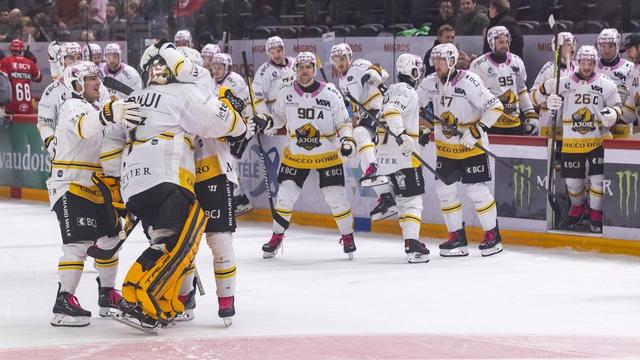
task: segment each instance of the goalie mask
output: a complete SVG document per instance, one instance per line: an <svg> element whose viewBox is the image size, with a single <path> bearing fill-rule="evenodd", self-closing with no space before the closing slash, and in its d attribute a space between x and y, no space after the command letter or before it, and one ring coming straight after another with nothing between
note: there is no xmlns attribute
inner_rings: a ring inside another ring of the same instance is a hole
<svg viewBox="0 0 640 360"><path fill-rule="evenodd" d="M166 84L175 80L175 78L171 71L167 65L165 60L161 56L156 56L151 59L145 66L143 76L146 85L148 86L152 84L162 85Z"/></svg>
<svg viewBox="0 0 640 360"><path fill-rule="evenodd" d="M85 77L90 76L96 76L100 77L101 73L99 69L93 62L84 61L79 63L68 66L64 71L64 84L71 92L77 96L82 97L84 92ZM78 85L80 89L76 89L75 85Z"/></svg>

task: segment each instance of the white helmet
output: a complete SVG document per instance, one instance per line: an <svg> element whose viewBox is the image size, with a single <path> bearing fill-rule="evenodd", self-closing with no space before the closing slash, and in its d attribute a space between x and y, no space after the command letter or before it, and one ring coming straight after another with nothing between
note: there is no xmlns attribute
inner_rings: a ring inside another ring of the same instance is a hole
<svg viewBox="0 0 640 360"><path fill-rule="evenodd" d="M596 62L598 58L598 53L595 47L591 45L585 45L581 46L577 53L576 58L577 61L580 62L580 60L585 60L592 61Z"/></svg>
<svg viewBox="0 0 640 360"><path fill-rule="evenodd" d="M177 50L181 52L185 57L191 61L191 62L200 66L203 66L203 59L200 53L196 50L192 48L184 47L178 47Z"/></svg>
<svg viewBox="0 0 640 360"><path fill-rule="evenodd" d="M109 54L117 54L120 60L121 58L121 48L119 44L115 43L109 43L104 47L104 51L103 51L105 56Z"/></svg>
<svg viewBox="0 0 640 360"><path fill-rule="evenodd" d="M229 54L225 53L218 53L214 55L212 59L211 64L223 64L225 67L225 73L229 72L231 69L232 64L232 60Z"/></svg>
<svg viewBox="0 0 640 360"><path fill-rule="evenodd" d="M339 57L343 56L347 57L349 63L351 63L353 54L352 50L348 44L346 43L342 43L335 45L331 48L330 53L330 58L332 59L335 57Z"/></svg>
<svg viewBox="0 0 640 360"><path fill-rule="evenodd" d="M82 96L84 89L84 82L86 76L101 76L101 73L99 69L93 62L87 61L83 61L69 66L64 70L63 80L65 85L69 90L78 95ZM74 86L74 82L80 85L80 90L76 90Z"/></svg>
<svg viewBox="0 0 640 360"><path fill-rule="evenodd" d="M103 51L100 45L93 43L89 43L87 47L86 44L83 48L83 59L86 61L92 61L91 56L94 55L98 55L102 58Z"/></svg>
<svg viewBox="0 0 640 360"><path fill-rule="evenodd" d="M493 51L495 47L495 42L496 38L503 36L507 36L509 44L511 44L511 36L507 28L503 26L495 26L491 28L490 28L487 33L487 40L489 44L491 50Z"/></svg>
<svg viewBox="0 0 640 360"><path fill-rule="evenodd" d="M450 43L441 44L434 47L430 55L429 62L431 66L434 66L434 59L445 59L447 63L447 67L450 69L454 68L458 61L459 53L455 45Z"/></svg>
<svg viewBox="0 0 640 360"><path fill-rule="evenodd" d="M76 42L66 42L61 45L60 50L60 64L64 69L64 58L68 56L71 56L78 55L82 56L82 47Z"/></svg>
<svg viewBox="0 0 640 360"><path fill-rule="evenodd" d="M415 82L420 78L422 67L421 65L422 61L418 62L417 56L409 53L404 53L399 56L396 62L396 68L398 73L409 77Z"/></svg>
<svg viewBox="0 0 640 360"><path fill-rule="evenodd" d="M572 33L568 32L561 32L559 33L558 34L558 41L560 46L565 45L570 45L574 47L574 49L577 45L577 42L575 37ZM555 49L556 47L555 40L555 35L552 39L552 49L556 50Z"/></svg>
<svg viewBox="0 0 640 360"><path fill-rule="evenodd" d="M616 54L619 52L621 37L618 31L614 28L608 28L602 30L599 34L597 38L597 42L598 50L601 50L601 45L607 43L614 43L616 48Z"/></svg>
<svg viewBox="0 0 640 360"><path fill-rule="evenodd" d="M218 45L214 44L206 44L201 50L201 57L211 59L214 55L221 52L221 51Z"/></svg>
<svg viewBox="0 0 640 360"><path fill-rule="evenodd" d="M183 45L178 45L178 42L188 42L188 47L192 47L192 36L189 30L180 30L178 31L177 31L174 37L174 44L176 44L176 48Z"/></svg>
<svg viewBox="0 0 640 360"><path fill-rule="evenodd" d="M265 51L268 55L270 49L278 47L282 47L284 51L284 43L282 39L278 36L274 36L268 38L265 45Z"/></svg>

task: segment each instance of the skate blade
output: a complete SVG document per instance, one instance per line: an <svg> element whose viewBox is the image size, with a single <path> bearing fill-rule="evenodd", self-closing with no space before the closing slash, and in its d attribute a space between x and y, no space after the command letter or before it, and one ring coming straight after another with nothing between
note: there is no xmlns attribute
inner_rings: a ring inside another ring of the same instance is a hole
<svg viewBox="0 0 640 360"><path fill-rule="evenodd" d="M390 208L386 213L372 215L371 220L372 221L376 221L386 219L397 215L397 210L394 206L394 208Z"/></svg>
<svg viewBox="0 0 640 360"><path fill-rule="evenodd" d="M276 252L269 252L263 251L263 257L264 259L268 259L272 258L276 256Z"/></svg>
<svg viewBox="0 0 640 360"><path fill-rule="evenodd" d="M99 316L105 318L114 316L115 314L116 309L112 308L108 308L102 307L99 310Z"/></svg>
<svg viewBox="0 0 640 360"><path fill-rule="evenodd" d="M114 315L110 318L120 323L125 325L143 332L150 335L158 335L158 327L156 326L150 327L144 326L137 322L132 321L130 317L125 317L125 314L119 310L114 313Z"/></svg>
<svg viewBox="0 0 640 360"><path fill-rule="evenodd" d="M227 328L231 326L233 322L231 317L227 317L222 319L224 324L225 328Z"/></svg>
<svg viewBox="0 0 640 360"><path fill-rule="evenodd" d="M195 315L192 309L190 309L176 315L173 320L176 322L181 322L190 321L195 319Z"/></svg>
<svg viewBox="0 0 640 360"><path fill-rule="evenodd" d="M360 186L363 187L375 187L385 185L389 183L389 179L385 176L384 177L380 176L374 179L369 179L361 180L360 182Z"/></svg>
<svg viewBox="0 0 640 360"><path fill-rule="evenodd" d="M408 263L412 264L423 263L427 263L430 261L429 256L428 254L410 253L408 254L407 255L407 259Z"/></svg>
<svg viewBox="0 0 640 360"><path fill-rule="evenodd" d="M467 248L465 247L457 247L459 248L451 249L441 249L440 252L440 256L445 257L461 257L468 256L469 252Z"/></svg>
<svg viewBox="0 0 640 360"><path fill-rule="evenodd" d="M235 216L240 216L245 214L253 210L254 209L253 206L240 206L235 209Z"/></svg>
<svg viewBox="0 0 640 360"><path fill-rule="evenodd" d="M353 260L354 258L354 252L349 252L351 253L347 253L348 260Z"/></svg>
<svg viewBox="0 0 640 360"><path fill-rule="evenodd" d="M90 325L90 317L84 317L86 316L78 317L74 317L63 314L54 313L54 315L50 323L53 327L84 327Z"/></svg>
<svg viewBox="0 0 640 360"><path fill-rule="evenodd" d="M499 253L503 251L502 243L501 245L500 243L495 246L491 248L481 250L481 255L484 257L486 257L494 255Z"/></svg>

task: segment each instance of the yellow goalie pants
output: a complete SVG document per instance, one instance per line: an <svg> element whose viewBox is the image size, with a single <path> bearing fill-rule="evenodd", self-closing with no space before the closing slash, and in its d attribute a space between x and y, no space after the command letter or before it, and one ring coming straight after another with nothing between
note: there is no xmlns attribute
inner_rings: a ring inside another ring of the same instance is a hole
<svg viewBox="0 0 640 360"><path fill-rule="evenodd" d="M154 319L166 321L171 319L184 310L184 306L178 298L182 281L199 248L200 241L206 224L206 218L204 212L196 200L190 210L180 234L158 239L157 244L166 244L166 252L162 252L153 246L146 249L129 270L125 278L121 294L128 303L140 305L144 313Z"/></svg>

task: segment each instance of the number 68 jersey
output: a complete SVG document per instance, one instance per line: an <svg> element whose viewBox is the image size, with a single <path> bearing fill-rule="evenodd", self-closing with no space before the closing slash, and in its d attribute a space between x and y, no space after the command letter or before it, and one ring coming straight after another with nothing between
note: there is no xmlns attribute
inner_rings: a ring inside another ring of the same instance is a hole
<svg viewBox="0 0 640 360"><path fill-rule="evenodd" d="M321 82L317 82L313 86L320 85L312 92L305 92L296 80L283 86L275 102L273 115L275 129L286 125L288 140L284 152L282 164L292 167L306 169L319 169L343 164L337 149L340 147L339 139L352 136L352 124L346 109L343 98L333 84Z"/></svg>

